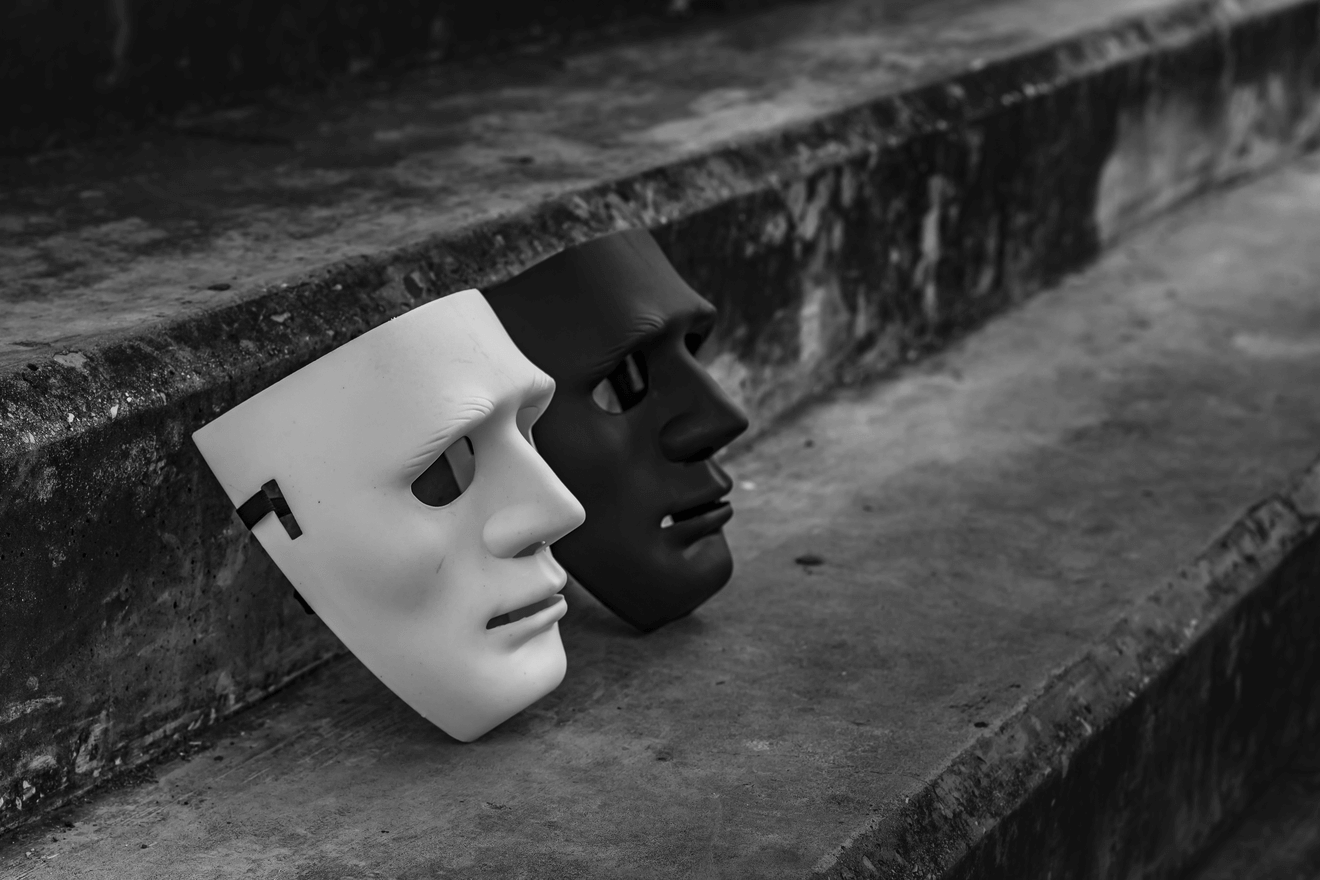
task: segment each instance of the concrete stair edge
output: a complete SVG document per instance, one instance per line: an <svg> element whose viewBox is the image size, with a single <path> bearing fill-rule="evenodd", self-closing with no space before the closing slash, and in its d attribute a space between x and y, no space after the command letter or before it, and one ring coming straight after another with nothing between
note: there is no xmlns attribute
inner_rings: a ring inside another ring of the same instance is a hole
<svg viewBox="0 0 1320 880"><path fill-rule="evenodd" d="M920 783L897 814L881 817L815 866L813 878L910 877L1181 876L1290 761L1296 749L1320 732L1320 564L1320 457L1282 490L1248 509L1197 557L1130 611L1098 642L1091 645L1000 725L973 741L934 778Z"/></svg>

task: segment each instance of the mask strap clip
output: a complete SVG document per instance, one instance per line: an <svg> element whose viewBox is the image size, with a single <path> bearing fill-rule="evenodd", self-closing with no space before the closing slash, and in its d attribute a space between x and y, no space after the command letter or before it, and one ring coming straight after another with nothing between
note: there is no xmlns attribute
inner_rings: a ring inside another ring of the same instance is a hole
<svg viewBox="0 0 1320 880"><path fill-rule="evenodd" d="M269 513L275 513L291 539L296 539L301 536L302 532L276 480L272 479L263 485L261 489L236 509L244 525L250 530Z"/></svg>
<svg viewBox="0 0 1320 880"><path fill-rule="evenodd" d="M291 539L295 539L301 536L302 532L276 480L272 479L263 485L261 489L236 509L242 522L250 530L269 513L275 513ZM308 615L316 614L295 587L294 592L295 597Z"/></svg>

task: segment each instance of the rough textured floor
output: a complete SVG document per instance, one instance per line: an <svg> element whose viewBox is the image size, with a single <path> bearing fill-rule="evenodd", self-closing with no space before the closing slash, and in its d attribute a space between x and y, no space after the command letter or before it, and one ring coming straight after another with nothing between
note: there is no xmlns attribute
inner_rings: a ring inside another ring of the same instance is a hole
<svg viewBox="0 0 1320 880"><path fill-rule="evenodd" d="M728 25L623 45L453 65L387 85L179 119L178 126L92 147L0 161L0 363L18 363L48 345L77 349L106 332L130 330L254 294L330 262L401 247L504 215L550 197L666 163L950 74L1133 15L1167 7L1167 0L998 0L992 3L837 0L768 11ZM1250 0L1252 10L1284 7L1288 0Z"/></svg>
<svg viewBox="0 0 1320 880"><path fill-rule="evenodd" d="M563 630L571 667L562 689L473 745L459 745L427 725L350 659L333 665L188 747L195 754L159 766L142 784L111 791L12 840L0 854L0 877L134 878L215 877L299 878L801 876L879 810L902 799L1017 704L1252 502L1277 488L1320 447L1320 165L1313 159L1276 176L1206 200L1131 239L1089 272L1003 318L939 358L875 387L836 393L729 464L739 484L730 534L739 565L732 583L696 615L647 637L636 636L575 589Z"/></svg>
<svg viewBox="0 0 1320 880"><path fill-rule="evenodd" d="M1300 751L1267 792L1261 796L1242 819L1206 857L1202 865L1188 875L1187 880L1315 880L1320 877L1320 739L1316 739Z"/></svg>

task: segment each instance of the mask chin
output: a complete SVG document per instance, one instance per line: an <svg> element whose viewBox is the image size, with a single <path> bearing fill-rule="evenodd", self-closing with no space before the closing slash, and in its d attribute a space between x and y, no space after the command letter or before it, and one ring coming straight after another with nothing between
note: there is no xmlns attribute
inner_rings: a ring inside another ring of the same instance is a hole
<svg viewBox="0 0 1320 880"><path fill-rule="evenodd" d="M549 401L553 384L516 349L481 294L473 289L437 300L364 334L238 405L193 434L196 445L253 534L308 605L379 679L423 716L460 741L474 739L555 689L566 666L557 625L566 607L560 592L567 577L548 548L584 520L582 508L528 442L527 431Z"/></svg>
<svg viewBox="0 0 1320 880"><path fill-rule="evenodd" d="M733 558L723 531L718 531L691 542L675 543L665 535L631 536L620 543L620 552L600 554L596 543L590 539L574 542L571 535L556 546L556 553L577 581L616 615L640 631L649 632L689 614L726 586L733 572Z"/></svg>

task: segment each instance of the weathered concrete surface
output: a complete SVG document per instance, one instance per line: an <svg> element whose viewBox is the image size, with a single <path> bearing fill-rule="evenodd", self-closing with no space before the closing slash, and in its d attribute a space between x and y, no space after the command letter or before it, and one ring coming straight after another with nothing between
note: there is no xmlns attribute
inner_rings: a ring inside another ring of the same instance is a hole
<svg viewBox="0 0 1320 880"><path fill-rule="evenodd" d="M1260 0L1236 4L1014 0L991 4L927 4L893 16L860 0L839 0L752 17L735 27L566 55L553 69L535 61L443 75L365 101L360 96L206 120L216 139L163 135L94 153L66 153L4 166L0 223L7 232L0 267L0 699L0 827L144 759L336 654L339 643L298 607L265 557L250 542L186 438L202 422L349 337L441 292L499 281L545 253L624 223L651 224L692 283L722 306L723 324L709 346L712 369L753 414L754 432L830 384L874 373L935 347L1093 258L1105 243L1177 201L1311 146L1320 123L1320 1Z"/></svg>
<svg viewBox="0 0 1320 880"><path fill-rule="evenodd" d="M163 763L144 780L26 830L0 856L0 875L17 878L330 877L1046 877L1171 877L1320 719L1320 584L1320 300L1320 161L1314 160L1161 221L1073 280L884 385L835 393L728 463L739 484L731 538L739 562L733 583L693 617L641 638L575 590L563 629L571 667L562 689L475 744L458 745L426 725L351 659L339 660L227 724L179 743L193 758Z"/></svg>
<svg viewBox="0 0 1320 880"><path fill-rule="evenodd" d="M789 9L683 37L439 73L407 88L288 106L256 106L196 122L208 138L161 131L139 140L0 163L0 215L6 246L0 270L0 363L15 369L94 344L101 335L257 298L254 315L283 305L272 289L289 282L326 309L395 310L426 293L379 291L388 274L430 269L441 291L507 277L540 256L624 222L667 223L716 207L742 217L736 243L791 265L807 250L827 275L839 259L831 250L870 247L878 235L905 249L908 225L927 231L927 251L895 254L893 272L918 278L953 300L965 288L993 296L1004 272L1039 275L1034 245L1054 229L1069 257L1130 218L1316 140L1316 8L1299 0L1258 0L1229 6L1137 0L1097 4L1071 0L919 5L908 16L856 0ZM971 223L981 225L990 256L965 252ZM920 302L935 321L948 319L946 302ZM1066 187L1076 206L1068 209L1048 187ZM992 257L1006 247L1011 265L1002 268ZM842 308L857 294L841 281ZM1044 231L1033 208L1054 220Z"/></svg>
<svg viewBox="0 0 1320 880"><path fill-rule="evenodd" d="M230 106L269 87L345 86L358 77L441 60L469 59L494 51L531 48L599 38L602 31L636 30L667 22L687 22L697 15L770 6L777 0L567 0L548 4L503 0L485 3L456 3L449 0L395 0L386 4L367 0L109 0L20 0L0 6L0 152L65 145L98 130L123 130L145 122L164 121L182 106Z"/></svg>
<svg viewBox="0 0 1320 880"><path fill-rule="evenodd" d="M1188 875L1188 880L1310 880L1320 876L1320 739L1314 739L1303 744L1263 795L1254 802L1247 813L1227 835L1216 842L1202 863Z"/></svg>

